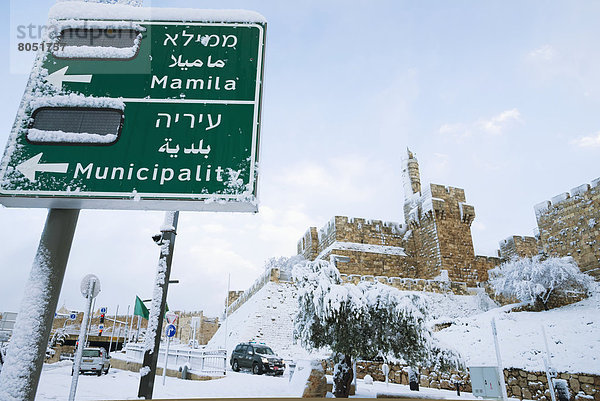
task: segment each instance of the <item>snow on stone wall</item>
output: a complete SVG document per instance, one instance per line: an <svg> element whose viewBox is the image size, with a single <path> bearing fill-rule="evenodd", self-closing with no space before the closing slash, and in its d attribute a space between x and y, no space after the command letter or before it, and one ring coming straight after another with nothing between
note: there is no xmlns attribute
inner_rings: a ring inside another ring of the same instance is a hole
<svg viewBox="0 0 600 401"><path fill-rule="evenodd" d="M491 316L496 317L505 367L539 370L542 365L541 359L543 343L540 332L540 325L545 323L550 342L554 368L570 372L599 373L596 362L600 359L598 342L599 324L593 317L599 308L600 294L596 291L592 297L578 303L546 312L519 312L505 313L507 307L497 308L483 293L478 296L419 292L428 299L428 326L433 327L449 327L435 333L436 337L450 347L458 350L468 364L491 363L495 360L490 323ZM293 325L297 307L296 288L292 283L269 282L257 292L230 316L227 324L228 336L226 348L229 356L234 347L241 342L253 341L264 342L283 358L296 360L304 358L327 357L326 353L310 354L298 344L294 344ZM225 322L208 344L209 349L223 347L225 338Z"/></svg>
<svg viewBox="0 0 600 401"><path fill-rule="evenodd" d="M591 185L584 184L574 188L568 193L560 194L535 206L535 212L540 234L540 241L545 253L551 256L572 256L579 266L581 270L600 279L600 226L595 223L600 220L600 178L592 181Z"/></svg>
<svg viewBox="0 0 600 401"><path fill-rule="evenodd" d="M207 348L211 349L225 346L225 327L227 326L228 335L226 347L229 356L237 344L250 341L263 342L272 348L274 352L285 359L295 359L299 357L307 357L308 353L298 344L294 344L293 334L294 320L297 308L296 287L291 283L281 283L269 282L256 293L233 313L229 317L228 323L223 322L218 330L208 344Z"/></svg>

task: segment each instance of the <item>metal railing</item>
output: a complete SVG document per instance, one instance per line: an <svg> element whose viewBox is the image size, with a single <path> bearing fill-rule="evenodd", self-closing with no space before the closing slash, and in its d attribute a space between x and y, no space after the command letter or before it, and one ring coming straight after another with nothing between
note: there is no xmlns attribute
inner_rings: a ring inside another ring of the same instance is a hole
<svg viewBox="0 0 600 401"><path fill-rule="evenodd" d="M193 373L200 374L221 375L225 375L227 363L227 353L225 349L213 350L194 350L170 349L168 357L168 369L178 369L184 365L188 365L188 369ZM144 349L144 344L140 343L128 343L125 348L126 358L130 360L141 363L143 361ZM159 351L158 366L164 366L166 348L161 347Z"/></svg>

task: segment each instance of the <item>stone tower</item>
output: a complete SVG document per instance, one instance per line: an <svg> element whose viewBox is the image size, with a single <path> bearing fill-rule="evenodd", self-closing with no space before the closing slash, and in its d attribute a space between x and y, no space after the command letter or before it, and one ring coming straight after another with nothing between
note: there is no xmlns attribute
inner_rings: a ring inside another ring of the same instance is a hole
<svg viewBox="0 0 600 401"><path fill-rule="evenodd" d="M474 207L467 204L463 189L434 184L421 187L418 162L413 153L407 149L407 159L403 160L402 172L405 195L404 210L405 220L411 230L411 234L407 239L407 248L413 250L417 267L417 277L428 278L433 278L440 274L440 270L447 270L450 280L466 282L472 284L478 281L477 272L473 265L475 258L470 226L475 216Z"/></svg>
<svg viewBox="0 0 600 401"><path fill-rule="evenodd" d="M402 160L402 175L405 195L420 193L421 189L419 166L418 161L412 152L407 148L407 158Z"/></svg>

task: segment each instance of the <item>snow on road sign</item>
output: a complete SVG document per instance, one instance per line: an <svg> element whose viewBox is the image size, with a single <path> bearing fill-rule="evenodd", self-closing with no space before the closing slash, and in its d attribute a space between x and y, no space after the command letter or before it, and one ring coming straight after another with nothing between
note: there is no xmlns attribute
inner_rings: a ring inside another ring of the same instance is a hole
<svg viewBox="0 0 600 401"><path fill-rule="evenodd" d="M95 4L77 9L59 2L50 13L58 29L56 35L48 40L60 46L51 46L38 56L0 167L0 202L6 206L27 207L234 211L257 212L257 171L265 34L266 24L262 17L246 12L189 12L185 18L179 10L159 10L122 6L117 10L113 5ZM181 15L181 20L159 20L173 14Z"/></svg>

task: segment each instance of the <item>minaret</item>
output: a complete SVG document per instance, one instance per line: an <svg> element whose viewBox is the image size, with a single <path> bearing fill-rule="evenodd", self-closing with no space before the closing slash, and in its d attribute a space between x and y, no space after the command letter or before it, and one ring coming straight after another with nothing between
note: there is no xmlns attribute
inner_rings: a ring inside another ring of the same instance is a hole
<svg viewBox="0 0 600 401"><path fill-rule="evenodd" d="M408 198L411 194L419 193L421 190L419 167L418 161L413 153L407 148L407 158L402 160L402 174L405 197Z"/></svg>

